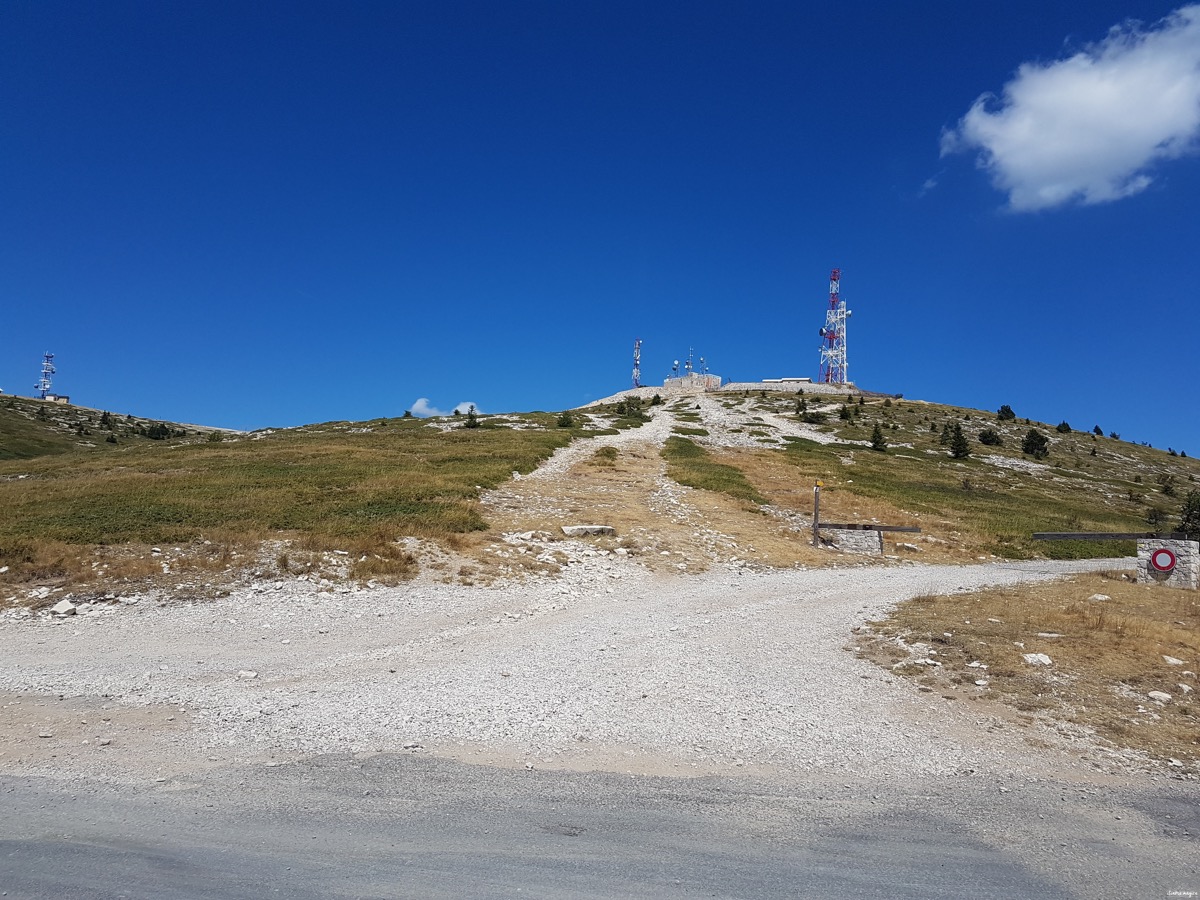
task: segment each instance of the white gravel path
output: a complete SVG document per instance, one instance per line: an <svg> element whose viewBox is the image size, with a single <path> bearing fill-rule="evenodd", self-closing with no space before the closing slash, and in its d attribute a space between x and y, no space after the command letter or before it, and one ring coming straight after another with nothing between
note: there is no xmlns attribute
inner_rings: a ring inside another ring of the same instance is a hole
<svg viewBox="0 0 1200 900"><path fill-rule="evenodd" d="M632 560L597 556L567 567L558 578L492 588L429 583L330 594L303 582L280 583L212 602L166 607L148 601L64 619L8 620L0 624L0 691L105 698L118 705L170 704L190 713L194 727L186 741L173 738L154 752L235 760L341 751L400 751L407 745L458 758L527 765L701 774L732 769L900 776L1019 766L1012 742L998 740L962 705L924 694L845 649L853 627L908 596L1022 581L1121 563L1108 562L834 568L757 573L727 568L690 578L652 579ZM91 774L116 774L129 768L116 744L90 756Z"/></svg>

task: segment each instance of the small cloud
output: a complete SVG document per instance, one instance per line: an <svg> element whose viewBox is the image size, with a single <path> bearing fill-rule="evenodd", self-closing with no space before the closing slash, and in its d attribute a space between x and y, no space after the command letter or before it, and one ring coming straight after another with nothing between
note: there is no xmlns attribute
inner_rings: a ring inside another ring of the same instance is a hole
<svg viewBox="0 0 1200 900"><path fill-rule="evenodd" d="M413 415L418 418L448 416L456 412L464 415L474 405L477 413L482 413L478 406L469 401L463 401L454 406L451 411L444 411L432 405L427 397L417 398L409 409Z"/></svg>
<svg viewBox="0 0 1200 900"><path fill-rule="evenodd" d="M924 181L918 193L918 197L923 197L938 186L940 176L940 172L939 174L928 178Z"/></svg>
<svg viewBox="0 0 1200 900"><path fill-rule="evenodd" d="M1017 211L1047 209L1073 202L1096 204L1131 196L1145 189L1153 180L1148 170L1154 163L1194 152L1200 135L1200 3L1183 6L1147 30L1134 20L1112 28L1105 39L1068 58L1046 63L1023 63L999 95L982 94L954 128L945 130L941 138L941 155L978 150L977 165L989 173L994 186L1008 194L1010 208Z"/></svg>

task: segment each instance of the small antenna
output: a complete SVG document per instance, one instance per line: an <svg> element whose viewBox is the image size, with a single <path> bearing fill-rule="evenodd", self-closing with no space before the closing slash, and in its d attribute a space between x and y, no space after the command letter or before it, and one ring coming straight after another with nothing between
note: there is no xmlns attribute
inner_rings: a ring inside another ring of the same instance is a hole
<svg viewBox="0 0 1200 900"><path fill-rule="evenodd" d="M636 339L634 345L633 358L632 384L635 389L641 387L640 378L640 365L641 347L642 343L641 339Z"/></svg>

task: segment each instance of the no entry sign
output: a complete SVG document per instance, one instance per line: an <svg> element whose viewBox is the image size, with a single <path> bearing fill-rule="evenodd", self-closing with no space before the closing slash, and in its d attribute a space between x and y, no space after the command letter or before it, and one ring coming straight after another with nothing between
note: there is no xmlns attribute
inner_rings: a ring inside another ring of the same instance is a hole
<svg viewBox="0 0 1200 900"><path fill-rule="evenodd" d="M1158 571L1164 573L1173 571L1176 565L1177 561L1176 555L1170 549L1164 548L1160 548L1153 550L1150 556L1150 562L1153 568Z"/></svg>

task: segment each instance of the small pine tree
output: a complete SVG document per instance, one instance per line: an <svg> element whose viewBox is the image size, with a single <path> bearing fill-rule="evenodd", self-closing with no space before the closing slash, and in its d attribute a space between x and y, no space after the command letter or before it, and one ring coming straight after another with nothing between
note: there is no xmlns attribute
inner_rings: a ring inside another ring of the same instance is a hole
<svg viewBox="0 0 1200 900"><path fill-rule="evenodd" d="M1000 435L995 429L987 428L980 432L978 437L981 444L988 446L1003 446L1003 441Z"/></svg>
<svg viewBox="0 0 1200 900"><path fill-rule="evenodd" d="M808 411L807 401L801 397L796 404L796 415L802 415Z"/></svg>
<svg viewBox="0 0 1200 900"><path fill-rule="evenodd" d="M480 424L475 405L471 404L468 409L466 420L463 425L464 428L478 428Z"/></svg>
<svg viewBox="0 0 1200 900"><path fill-rule="evenodd" d="M1186 534L1189 540L1200 540L1200 490L1192 490L1187 495L1180 511L1180 522L1177 530Z"/></svg>
<svg viewBox="0 0 1200 900"><path fill-rule="evenodd" d="M839 418L844 421L849 421L852 416L850 409L847 405L843 404L839 410Z"/></svg>
<svg viewBox="0 0 1200 900"><path fill-rule="evenodd" d="M1103 436L1104 432L1102 428L1098 425L1095 425L1093 431L1096 436Z"/></svg>
<svg viewBox="0 0 1200 900"><path fill-rule="evenodd" d="M943 426L938 442L944 446L948 446L951 442L953 437L953 432L950 423L946 421ZM955 427L962 428L956 422Z"/></svg>
<svg viewBox="0 0 1200 900"><path fill-rule="evenodd" d="M1061 434L1068 434L1072 432L1071 426L1065 420L1061 422L1056 426L1057 432Z"/></svg>
<svg viewBox="0 0 1200 900"><path fill-rule="evenodd" d="M997 413L997 419L1000 421L1011 421L1016 419L1016 415L1011 406L1007 404L1003 404L999 409Z"/></svg>
<svg viewBox="0 0 1200 900"><path fill-rule="evenodd" d="M652 398L650 402L650 406L656 406L661 405L664 403L663 399L660 395L656 393Z"/></svg>
<svg viewBox="0 0 1200 900"><path fill-rule="evenodd" d="M964 459L969 457L971 451L969 442L964 433L960 424L956 422L951 433L950 450L951 456L956 459Z"/></svg>
<svg viewBox="0 0 1200 900"><path fill-rule="evenodd" d="M871 449L880 452L885 452L888 445L882 429L879 423L875 423L871 438Z"/></svg>
<svg viewBox="0 0 1200 900"><path fill-rule="evenodd" d="M412 410L405 410L403 414L402 418L408 419L413 417Z"/></svg>
<svg viewBox="0 0 1200 900"><path fill-rule="evenodd" d="M1046 436L1042 434L1035 429L1031 428L1027 433L1022 443L1022 452L1037 459L1045 459L1049 454L1049 442Z"/></svg>
<svg viewBox="0 0 1200 900"><path fill-rule="evenodd" d="M559 415L556 424L558 428L571 428L574 424L573 418L569 412L565 411Z"/></svg>
<svg viewBox="0 0 1200 900"><path fill-rule="evenodd" d="M865 405L865 399L863 395L859 395L858 400L858 404L860 407L864 405Z"/></svg>

